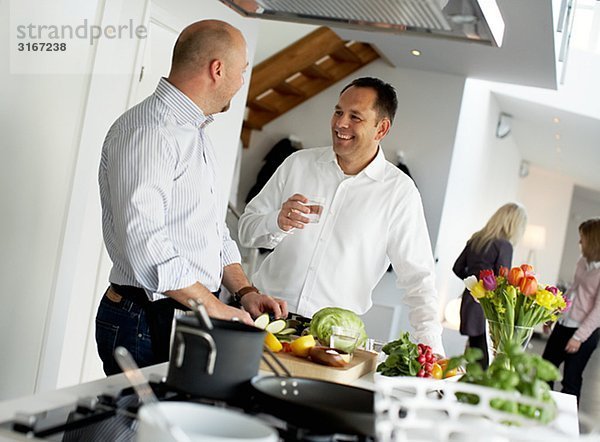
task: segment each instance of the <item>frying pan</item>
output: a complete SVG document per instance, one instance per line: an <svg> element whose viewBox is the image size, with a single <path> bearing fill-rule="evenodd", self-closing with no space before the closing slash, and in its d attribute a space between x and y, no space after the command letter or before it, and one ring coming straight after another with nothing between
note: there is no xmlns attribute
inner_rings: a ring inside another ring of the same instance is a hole
<svg viewBox="0 0 600 442"><path fill-rule="evenodd" d="M277 375L273 376L259 376L252 377L251 387L255 399L265 411L296 426L309 429L318 434L356 434L364 436L375 437L374 391L364 389L322 380Z"/></svg>

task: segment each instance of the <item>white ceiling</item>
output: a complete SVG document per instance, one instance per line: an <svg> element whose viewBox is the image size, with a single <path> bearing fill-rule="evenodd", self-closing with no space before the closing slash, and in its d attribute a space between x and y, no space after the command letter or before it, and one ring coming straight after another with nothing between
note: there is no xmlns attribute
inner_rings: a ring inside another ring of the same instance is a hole
<svg viewBox="0 0 600 442"><path fill-rule="evenodd" d="M360 31L349 29L335 29L343 39L373 43L377 48L391 63L397 67L441 72L479 79L555 89L557 84L555 63L552 0L497 0L506 25L504 41L501 48L494 48L480 44L403 34L394 34ZM422 56L416 57L410 54L413 49L420 49Z"/></svg>
<svg viewBox="0 0 600 442"><path fill-rule="evenodd" d="M404 68L435 71L494 81L555 89L557 85L554 48L552 0L497 0L506 24L505 40L501 49L475 44L399 34L375 33L345 29L334 29L345 39L371 42L394 65ZM531 163L570 177L579 185L600 190L600 111L592 117L571 107L569 112L560 109L560 104L553 105L552 101L541 104L525 99L526 94L495 92L495 96L502 111L513 115L512 134L525 159ZM588 51L590 57L600 57L600 1L578 0L571 46ZM314 30L314 26L271 21L265 20L260 32L257 58L263 59L293 42L303 34ZM415 48L421 50L423 56L413 57L409 52ZM578 79L577 72L569 71L567 78ZM587 74L586 78L600 78L600 72L594 75ZM557 116L561 119L558 125L552 121ZM560 140L555 139L556 132L560 133ZM595 102L600 104L600 97L595 97Z"/></svg>
<svg viewBox="0 0 600 442"><path fill-rule="evenodd" d="M522 153L524 159L551 171L574 178L577 184L587 187L600 190L600 123L597 119L538 104L508 95L494 93L500 107L503 111L512 115L512 134ZM555 123L553 118L558 118L559 122Z"/></svg>

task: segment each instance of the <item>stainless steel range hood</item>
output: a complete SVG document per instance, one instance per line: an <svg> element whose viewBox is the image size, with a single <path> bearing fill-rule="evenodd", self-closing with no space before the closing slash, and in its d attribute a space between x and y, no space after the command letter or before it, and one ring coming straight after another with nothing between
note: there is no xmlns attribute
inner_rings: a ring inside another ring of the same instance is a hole
<svg viewBox="0 0 600 442"><path fill-rule="evenodd" d="M219 0L244 16L338 27L358 28L362 30L391 32L461 40L480 43L498 47L502 45L504 30L504 22L495 0Z"/></svg>

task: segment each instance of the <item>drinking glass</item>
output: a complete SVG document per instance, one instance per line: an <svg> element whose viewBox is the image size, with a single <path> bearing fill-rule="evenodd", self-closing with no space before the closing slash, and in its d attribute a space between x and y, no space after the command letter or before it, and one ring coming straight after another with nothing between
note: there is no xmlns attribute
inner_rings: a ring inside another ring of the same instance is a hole
<svg viewBox="0 0 600 442"><path fill-rule="evenodd" d="M302 213L302 215L308 218L310 223L318 223L322 214L325 201L325 197L313 196L307 196L309 202L303 203L303 204L310 209L310 213Z"/></svg>
<svg viewBox="0 0 600 442"><path fill-rule="evenodd" d="M360 336L360 331L355 329L337 326L332 326L332 332L330 338L330 347L334 348L341 351L348 353L353 353L357 346Z"/></svg>

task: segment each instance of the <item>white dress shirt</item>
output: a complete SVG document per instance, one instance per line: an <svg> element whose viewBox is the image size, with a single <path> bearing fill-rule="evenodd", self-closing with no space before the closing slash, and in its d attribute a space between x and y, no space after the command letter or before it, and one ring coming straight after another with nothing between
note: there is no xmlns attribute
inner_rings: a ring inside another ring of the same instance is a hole
<svg viewBox="0 0 600 442"><path fill-rule="evenodd" d="M437 293L434 286L434 263L420 196L412 180L395 166L387 161L380 148L375 159L356 176L345 176L339 166L332 147L301 150L287 158L260 192L247 206L239 222L239 237L243 246L274 248L253 276L253 283L264 292L285 299L288 303L289 310L309 317L325 306L335 306L349 309L363 315L372 305L371 293L391 262L397 275L397 285L406 290L404 301L410 308L409 319L419 341L430 345L438 352L443 352L441 341L442 328L439 321ZM277 219L281 206L288 198L296 193L325 198L324 209L319 222L285 233L278 226Z"/></svg>
<svg viewBox="0 0 600 442"><path fill-rule="evenodd" d="M240 262L239 250L230 236L222 215L224 201L219 192L214 151L205 131L206 125L212 121L185 95L163 78L159 82L155 93L128 111L115 122L107 134L102 151L99 175L104 240L113 264L109 280L115 284L143 287L151 299L160 298L162 292L183 288L199 282L214 292L220 287L224 265Z"/></svg>

